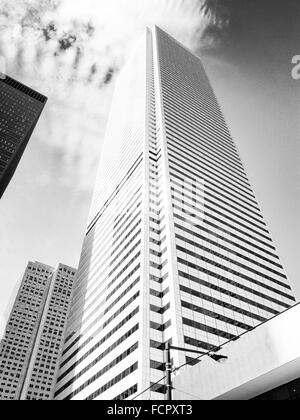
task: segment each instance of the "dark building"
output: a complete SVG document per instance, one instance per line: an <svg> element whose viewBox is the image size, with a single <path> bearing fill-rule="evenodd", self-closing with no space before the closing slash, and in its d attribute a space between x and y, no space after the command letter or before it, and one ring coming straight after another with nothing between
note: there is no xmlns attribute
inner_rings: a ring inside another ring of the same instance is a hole
<svg viewBox="0 0 300 420"><path fill-rule="evenodd" d="M9 183L17 167L26 147L36 125L47 100L47 98L30 88L7 76L0 79L0 198L1 198Z"/></svg>
<svg viewBox="0 0 300 420"><path fill-rule="evenodd" d="M291 400L300 400L300 378L297 379L292 381L278 387L260 395L260 396L252 399L254 400L267 400L271 401L286 400L284 401Z"/></svg>

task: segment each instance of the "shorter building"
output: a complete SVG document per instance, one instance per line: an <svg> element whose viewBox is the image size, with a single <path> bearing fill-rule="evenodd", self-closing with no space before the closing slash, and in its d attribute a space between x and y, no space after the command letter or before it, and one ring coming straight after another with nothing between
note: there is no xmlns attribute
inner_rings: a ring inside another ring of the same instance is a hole
<svg viewBox="0 0 300 420"><path fill-rule="evenodd" d="M47 400L52 398L64 339L65 328L69 309L76 270L68 266L60 264L56 270L52 267L36 262L29 262L24 274L21 286L12 309L3 340L0 345L0 400L37 399Z"/></svg>
<svg viewBox="0 0 300 420"><path fill-rule="evenodd" d="M253 399L268 400L300 400L300 302L298 304L241 336L236 340L223 345L217 354L227 356L225 363L217 363L212 358L205 356L200 358L201 362L192 367L187 368L173 378L173 398L179 400L249 400Z"/></svg>
<svg viewBox="0 0 300 420"><path fill-rule="evenodd" d="M0 78L0 199L9 183L16 169L28 143L45 105L47 101L46 97L21 83L3 74Z"/></svg>

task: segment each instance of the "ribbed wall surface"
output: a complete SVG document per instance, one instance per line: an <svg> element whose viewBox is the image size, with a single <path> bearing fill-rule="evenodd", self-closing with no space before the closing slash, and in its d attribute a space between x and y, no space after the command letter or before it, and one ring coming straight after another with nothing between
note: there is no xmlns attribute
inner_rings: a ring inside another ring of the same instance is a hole
<svg viewBox="0 0 300 420"><path fill-rule="evenodd" d="M131 394L137 387L137 379L130 372L137 373L140 336L142 266L143 216L143 186L145 131L146 61L145 38L124 69L116 87L116 92L112 107L90 214L90 219L83 247L74 294L73 304L56 392L56 397L60 399L102 399L115 397L127 390Z"/></svg>
<svg viewBox="0 0 300 420"><path fill-rule="evenodd" d="M117 85L81 258L63 356L55 394L57 399L131 399L164 376L164 346L167 341L180 346L209 350L233 338L293 304L294 299L237 152L217 102L199 59L158 28L149 29L123 71ZM165 385L162 381L138 397L144 399L165 398ZM175 367L187 360L189 355L173 353Z"/></svg>
<svg viewBox="0 0 300 420"><path fill-rule="evenodd" d="M294 298L243 167L211 87L199 59L162 32L158 31L158 46L165 133L167 148L176 250L176 261L180 296L183 340L186 345L207 350L219 345L252 328L259 323L290 307L294 302Z"/></svg>

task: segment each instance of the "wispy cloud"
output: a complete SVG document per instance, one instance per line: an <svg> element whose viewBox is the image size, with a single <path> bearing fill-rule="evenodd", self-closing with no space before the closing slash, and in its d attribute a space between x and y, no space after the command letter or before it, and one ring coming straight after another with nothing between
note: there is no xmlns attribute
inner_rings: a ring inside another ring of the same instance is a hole
<svg viewBox="0 0 300 420"><path fill-rule="evenodd" d="M115 75L123 65L134 44L147 25L159 25L192 49L197 49L199 45L211 47L218 39L219 33L228 23L228 15L219 0L22 0L15 1L0 0L0 54L6 58L8 72L46 94L50 99L39 129L39 139L45 148L57 157L61 181L82 188L90 187L92 174L97 163L110 103Z"/></svg>

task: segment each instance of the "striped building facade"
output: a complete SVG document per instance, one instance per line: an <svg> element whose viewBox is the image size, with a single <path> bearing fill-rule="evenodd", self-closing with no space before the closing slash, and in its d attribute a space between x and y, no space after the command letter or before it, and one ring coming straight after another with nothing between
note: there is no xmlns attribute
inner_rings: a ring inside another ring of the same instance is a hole
<svg viewBox="0 0 300 420"><path fill-rule="evenodd" d="M289 307L295 302L292 292L235 146L199 58L157 27L148 29L120 75L116 88L77 277L63 354L55 394L55 399L165 399L165 380L155 385L164 375L165 363L163 350L167 341L177 346L207 351L215 349ZM175 367L192 360L193 355L173 352L172 356Z"/></svg>

